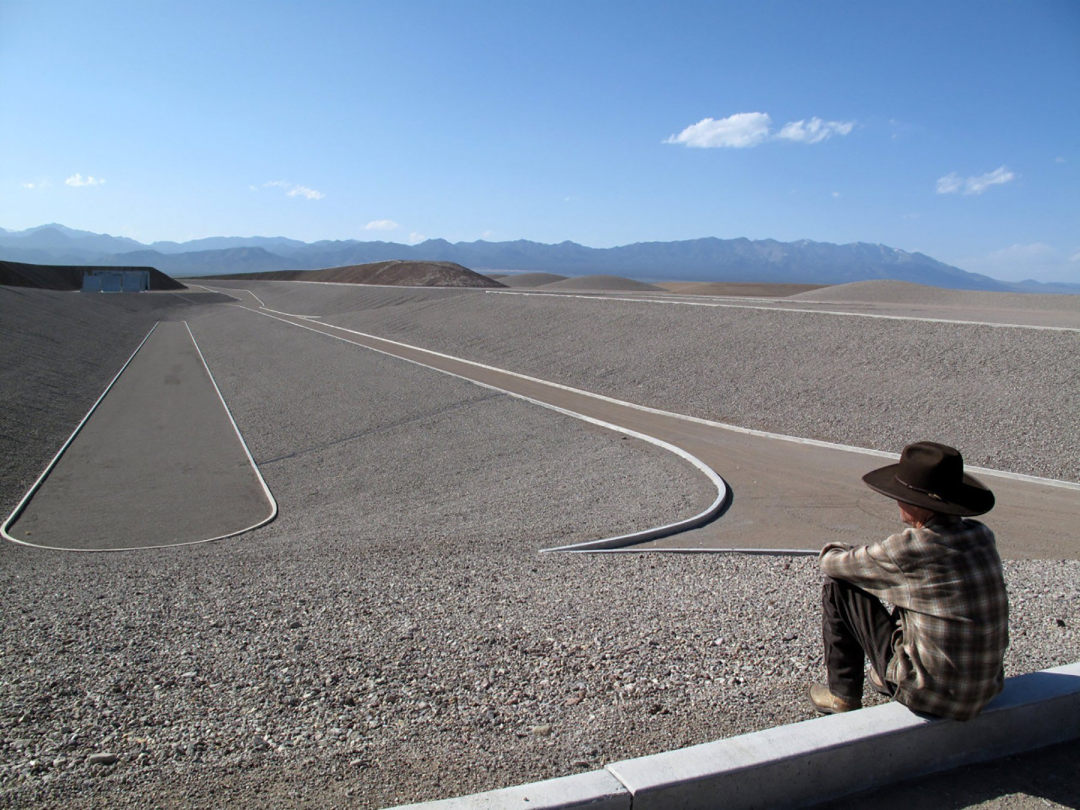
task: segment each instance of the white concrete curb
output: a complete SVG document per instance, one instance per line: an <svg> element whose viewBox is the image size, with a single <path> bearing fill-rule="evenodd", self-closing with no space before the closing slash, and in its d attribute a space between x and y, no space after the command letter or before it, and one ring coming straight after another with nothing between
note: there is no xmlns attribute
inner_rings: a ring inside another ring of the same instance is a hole
<svg viewBox="0 0 1080 810"><path fill-rule="evenodd" d="M0 537L16 544L40 548L46 548L31 544L13 537L8 533L8 529L12 527L63 455L120 377L157 328L160 322L156 322L132 354L110 382L96 401L52 459L9 516L0 527Z"/></svg>
<svg viewBox="0 0 1080 810"><path fill-rule="evenodd" d="M491 810L495 808L627 808L739 809L807 806L924 775L1080 738L1080 662L1008 679L1003 693L976 719L965 723L919 716L896 702L844 714L828 716L678 750L610 764L604 770L457 798L407 806L432 810Z"/></svg>
<svg viewBox="0 0 1080 810"><path fill-rule="evenodd" d="M368 350L432 370L506 395L657 446L682 458L695 467L707 477L717 490L716 498L705 510L691 517L660 526L622 535L542 550L544 552L613 550L668 536L701 526L711 521L725 509L730 493L727 483L709 466L692 454L659 438L604 421L484 382L384 350L361 344L357 344L345 337L291 321L274 314L263 306L260 310L246 310L269 318ZM411 349L475 366L481 364L326 323L318 324L342 332ZM498 371L504 370L481 366ZM513 372L502 372L516 376Z"/></svg>
<svg viewBox="0 0 1080 810"><path fill-rule="evenodd" d="M44 546L17 539L8 533L53 469L109 392L160 324L155 324L70 436L9 517L0 527L0 537L20 545L47 550L82 553L108 553L152 550L202 544L230 538L246 533L269 523L277 517L279 507L256 462L253 457L195 338L188 323L184 321L184 325L205 371L225 412L267 500L270 510L268 515L250 526L215 537L181 542L147 546L129 546L113 548L71 548L56 546Z"/></svg>

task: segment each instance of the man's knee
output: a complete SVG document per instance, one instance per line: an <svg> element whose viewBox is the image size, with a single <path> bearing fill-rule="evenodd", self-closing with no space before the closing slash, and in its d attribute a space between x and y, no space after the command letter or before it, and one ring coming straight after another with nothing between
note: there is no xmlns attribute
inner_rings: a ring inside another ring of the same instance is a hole
<svg viewBox="0 0 1080 810"><path fill-rule="evenodd" d="M849 583L828 576L824 576L822 584L822 598L823 602L835 602L837 594L850 587Z"/></svg>

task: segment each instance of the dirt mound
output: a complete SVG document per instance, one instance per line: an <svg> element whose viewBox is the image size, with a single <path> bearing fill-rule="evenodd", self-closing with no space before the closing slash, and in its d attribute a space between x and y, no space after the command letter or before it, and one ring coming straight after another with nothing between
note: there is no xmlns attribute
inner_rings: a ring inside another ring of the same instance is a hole
<svg viewBox="0 0 1080 810"><path fill-rule="evenodd" d="M389 261L314 270L277 271L209 276L205 278L238 279L280 281L305 281L397 286L448 287L504 287L500 282L452 262L416 261L393 260Z"/></svg>
<svg viewBox="0 0 1080 810"><path fill-rule="evenodd" d="M603 291L647 291L658 292L662 290L657 286L618 276L598 274L571 278L544 285L543 290L580 290Z"/></svg>
<svg viewBox="0 0 1080 810"><path fill-rule="evenodd" d="M539 272L532 272L530 273L510 274L499 277L500 282L508 287L515 288L533 288L547 285L562 281L567 280L568 276L551 273Z"/></svg>
<svg viewBox="0 0 1080 810"><path fill-rule="evenodd" d="M141 270L150 272L150 290L180 290L187 289L184 285L152 267L117 267L70 265L41 265L20 263L0 260L0 286L23 287L66 291L81 290L85 271L136 271Z"/></svg>
<svg viewBox="0 0 1080 810"><path fill-rule="evenodd" d="M823 285L745 282L658 282L656 286L673 293L685 295L737 296L778 298L793 296L815 290L822 289Z"/></svg>
<svg viewBox="0 0 1080 810"><path fill-rule="evenodd" d="M930 305L947 307L1063 311L1080 312L1080 296L1053 294L968 291L945 289L894 280L872 280L837 285L793 296L794 299L827 303L880 303Z"/></svg>

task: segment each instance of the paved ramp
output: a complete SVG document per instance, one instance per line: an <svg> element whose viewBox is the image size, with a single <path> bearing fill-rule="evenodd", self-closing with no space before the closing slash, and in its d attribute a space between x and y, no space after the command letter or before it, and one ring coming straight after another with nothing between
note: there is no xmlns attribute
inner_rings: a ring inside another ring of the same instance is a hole
<svg viewBox="0 0 1080 810"><path fill-rule="evenodd" d="M259 314L468 379L577 414L660 439L698 458L721 476L732 493L729 507L720 518L702 527L631 547L635 551L758 551L815 553L827 542L837 540L856 544L870 542L902 528L895 503L868 490L860 479L865 472L896 460L895 455L765 434L642 407L322 322L309 316L297 316L266 309L252 292L235 290L241 306ZM996 535L1001 555L1008 558L1077 559L1080 553L1075 531L1080 515L1080 485L976 469L972 471L994 490L998 504L986 520Z"/></svg>
<svg viewBox="0 0 1080 810"><path fill-rule="evenodd" d="M272 520L277 506L251 459L185 322L159 323L3 528L6 538L28 545L65 550L119 550L195 543L234 535Z"/></svg>

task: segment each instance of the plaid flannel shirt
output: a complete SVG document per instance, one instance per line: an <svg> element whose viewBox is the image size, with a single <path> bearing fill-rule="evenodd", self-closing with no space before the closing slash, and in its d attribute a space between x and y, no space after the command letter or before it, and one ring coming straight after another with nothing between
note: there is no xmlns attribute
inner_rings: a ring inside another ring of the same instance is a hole
<svg viewBox="0 0 1080 810"><path fill-rule="evenodd" d="M826 544L820 555L820 567L827 576L849 582L898 607L899 625L892 639L893 654L885 677L898 685L896 699L914 710L959 720L973 719L989 701L1004 689L1003 657L1008 644L1008 603L1001 562L992 532L979 521L941 515L925 528L906 530L868 546L853 547L840 543Z"/></svg>

